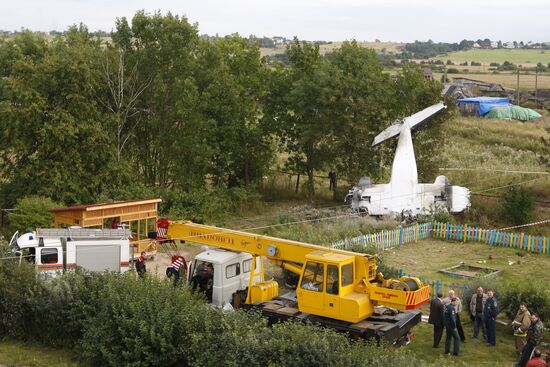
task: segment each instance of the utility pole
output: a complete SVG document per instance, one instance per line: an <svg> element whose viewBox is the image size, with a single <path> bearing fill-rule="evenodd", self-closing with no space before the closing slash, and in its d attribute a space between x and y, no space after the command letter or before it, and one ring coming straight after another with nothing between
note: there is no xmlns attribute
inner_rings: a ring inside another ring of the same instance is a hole
<svg viewBox="0 0 550 367"><path fill-rule="evenodd" d="M519 88L519 84L520 72L518 67L517 72L517 89L516 96L517 94L516 101L516 102L518 106L520 105L519 100L520 95Z"/></svg>
<svg viewBox="0 0 550 367"><path fill-rule="evenodd" d="M535 102L538 108L538 101L537 97L538 87L538 64L536 68L535 81Z"/></svg>

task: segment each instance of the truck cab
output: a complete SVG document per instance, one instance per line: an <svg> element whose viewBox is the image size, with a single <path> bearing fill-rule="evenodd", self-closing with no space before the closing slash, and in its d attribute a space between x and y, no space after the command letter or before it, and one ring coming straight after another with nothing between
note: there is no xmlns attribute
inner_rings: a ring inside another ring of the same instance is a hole
<svg viewBox="0 0 550 367"><path fill-rule="evenodd" d="M49 276L55 276L63 271L76 268L77 266L90 271L101 271L126 272L129 267L129 239L131 232L127 229L92 229L75 227L61 229L53 228L40 228L35 231L30 231L20 235L16 231L10 242L10 248L15 255L20 257L20 262L24 259L36 265L37 272Z"/></svg>
<svg viewBox="0 0 550 367"><path fill-rule="evenodd" d="M236 300L241 295L246 296L246 291L249 286L252 267L253 256L247 253L229 251L218 249L210 249L197 255L190 265L188 275L188 281L194 288L203 292L211 303L216 306L223 306L228 303L234 305ZM263 280L263 266L260 257L257 257L254 273L254 284Z"/></svg>
<svg viewBox="0 0 550 367"><path fill-rule="evenodd" d="M36 265L37 270L46 275L55 276L59 270L63 270L63 248L60 238L46 238L38 237L34 231L25 233L18 237L19 232L15 233L10 242L10 246L13 252L17 255Z"/></svg>

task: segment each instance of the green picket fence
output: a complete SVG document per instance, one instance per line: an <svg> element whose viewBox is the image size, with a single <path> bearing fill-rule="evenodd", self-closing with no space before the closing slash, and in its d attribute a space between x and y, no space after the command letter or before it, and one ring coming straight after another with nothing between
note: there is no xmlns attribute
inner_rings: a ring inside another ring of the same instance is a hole
<svg viewBox="0 0 550 367"><path fill-rule="evenodd" d="M384 230L376 233L368 234L362 234L356 237L343 239L333 244L332 248L349 249L360 247L366 249L375 249L379 252L392 248L398 247L404 244L430 238L465 242L472 241L485 243L492 246L507 247L542 254L550 255L550 237L533 235L521 233L474 227L467 225L456 224L433 221L425 223L412 225L407 227L402 227L391 230Z"/></svg>

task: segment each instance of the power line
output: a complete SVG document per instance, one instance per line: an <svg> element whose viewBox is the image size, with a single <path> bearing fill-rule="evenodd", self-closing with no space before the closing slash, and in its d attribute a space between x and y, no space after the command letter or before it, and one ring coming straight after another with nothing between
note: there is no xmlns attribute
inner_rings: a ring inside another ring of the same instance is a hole
<svg viewBox="0 0 550 367"><path fill-rule="evenodd" d="M549 177L540 177L536 178L520 182L502 186L490 188L488 189L477 191L473 191L470 193L474 193L477 194L489 191L516 186L531 182L536 181L542 179L546 179Z"/></svg>
<svg viewBox="0 0 550 367"><path fill-rule="evenodd" d="M542 171L528 171L506 170L500 169L478 168L439 168L439 170L454 171L475 171L496 172L508 173L523 174L534 174L549 175L550 173L550 172Z"/></svg>

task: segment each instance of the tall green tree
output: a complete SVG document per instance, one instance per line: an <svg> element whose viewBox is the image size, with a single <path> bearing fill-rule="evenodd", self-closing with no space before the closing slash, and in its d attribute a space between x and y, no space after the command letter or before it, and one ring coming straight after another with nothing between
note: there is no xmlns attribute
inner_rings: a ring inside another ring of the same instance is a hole
<svg viewBox="0 0 550 367"><path fill-rule="evenodd" d="M199 111L203 117L213 125L208 142L212 149L211 167L209 171L217 185L236 186L249 185L259 180L265 172L272 159L271 137L261 120L261 110L260 99L265 92L265 67L261 60L258 46L237 35L232 35L214 42L207 40L201 42L199 49L199 66L196 78L200 95Z"/></svg>
<svg viewBox="0 0 550 367"><path fill-rule="evenodd" d="M134 108L140 112L129 116L127 124L133 127L129 149L136 165L136 173L141 176L147 185L162 187L198 187L203 185L210 153L210 149L205 143L213 126L209 122L202 119L196 107L200 102L194 75L198 38L196 26L190 24L185 17L181 17L168 13L164 16L158 12L151 15L139 10L134 16L130 25L125 18L118 19L116 29L112 36L115 47L124 51L126 64L138 66L134 78L137 86L147 86L137 97Z"/></svg>
<svg viewBox="0 0 550 367"><path fill-rule="evenodd" d="M0 141L0 167L3 179L4 205L12 205L18 197L30 195L43 195L61 202L69 203L92 201L109 185L110 142L103 126L104 117L94 100L98 87L98 73L92 61L98 58L101 49L99 40L91 36L85 26L71 27L64 37L58 37L46 46L44 40L24 34L6 42L8 46L19 50L18 56L12 57L10 71L3 79L1 91L0 114L0 129L3 135Z"/></svg>
<svg viewBox="0 0 550 367"><path fill-rule="evenodd" d="M279 67L273 72L270 94L266 101L266 112L265 117L269 123L274 124L282 145L289 155L288 166L294 171L306 174L308 179L307 183L308 193L311 198L315 194L314 181L315 171L324 166L330 151L330 124L327 113L323 109L323 101L330 98L330 88L327 82L330 77L330 70L323 62L319 52L319 46L311 43L300 42L296 37L287 50L289 64L287 69Z"/></svg>
<svg viewBox="0 0 550 367"><path fill-rule="evenodd" d="M331 96L324 101L329 120L332 124L332 141L331 146L332 158L329 163L332 169L342 173L350 183L357 182L361 176L367 175L374 179L378 179L381 171L380 160L380 150L372 147L372 142L374 138L384 127L385 122L395 117L395 112L387 108L387 104L392 96L391 82L388 74L383 72L383 68L378 62L374 50L361 47L354 41L343 43L341 48L328 55L327 59L331 72L329 81Z"/></svg>

